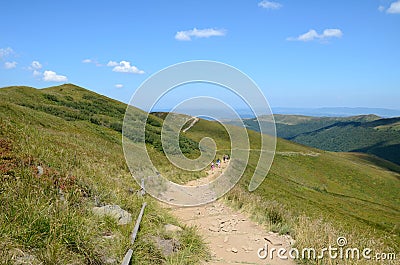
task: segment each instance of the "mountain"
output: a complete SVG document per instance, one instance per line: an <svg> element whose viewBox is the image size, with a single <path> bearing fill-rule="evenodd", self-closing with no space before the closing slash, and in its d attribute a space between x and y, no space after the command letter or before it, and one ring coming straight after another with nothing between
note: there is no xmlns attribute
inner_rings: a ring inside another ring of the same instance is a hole
<svg viewBox="0 0 400 265"><path fill-rule="evenodd" d="M396 117L400 117L400 110L396 109L376 108L369 108L357 107L355 108L343 107L307 108L273 107L271 109L274 114L290 115L320 117L344 117L366 115L374 115L386 118ZM235 111L239 117L246 119L255 118L254 112L251 108L237 107L233 106ZM231 120L237 117L230 112L215 107L214 111L217 119L224 120ZM202 107L193 107L191 108L181 109L181 111L189 115L195 115L202 112ZM271 113L263 108L256 108L258 115L262 115ZM159 112L168 112L170 109L158 109L152 111ZM214 108L213 106L207 106L210 108Z"/></svg>
<svg viewBox="0 0 400 265"><path fill-rule="evenodd" d="M135 194L139 188L133 179L125 162L121 142L121 127L127 105L70 84L40 90L28 87L9 87L0 89L0 174L0 236L0 263L10 263L13 257L22 252L44 264L102 264L111 259L118 265L129 246L129 237L135 222L120 227L113 219L95 216L91 210L94 206L108 204L117 205L131 213L134 221L144 200L148 203L135 246L132 264L199 264L209 256L202 237L193 228L185 227L182 233L172 238L162 229L166 223L179 224L156 200L148 196L141 198ZM259 159L260 134L248 129L249 140L251 145L250 159L243 176L235 187L223 197L222 201L247 213L268 229L284 234L290 234L296 241L296 248L311 247L319 248L336 244L336 237L345 236L351 245L357 247L368 247L377 252L391 252L398 253L400 244L400 166L367 154L327 152L282 139L278 139L274 161L267 177L257 190L249 192L247 188ZM166 114L154 113L149 115L146 127L146 140L149 156L163 175L176 182L182 184L205 175L205 170L190 172L175 167L169 163L160 144L160 134ZM180 133L179 144L187 157L195 158L200 155L199 142L205 137L210 137L216 142L218 158L229 152L231 147L229 136L221 123L200 119L188 130ZM178 251L167 257L156 245L159 240L173 240L179 242ZM148 114L138 109L132 113L139 120ZM380 119L373 116L365 118L377 123ZM304 264L316 264L321 262L309 259ZM38 174L38 166L42 167L44 174ZM134 145L135 133L129 136Z"/></svg>
<svg viewBox="0 0 400 265"><path fill-rule="evenodd" d="M335 107L313 108L292 108L274 107L271 111L275 114L296 115L300 115L320 117L343 117L364 115L368 115L372 114L377 116L389 118L390 117L396 117L400 116L400 110L381 108L369 108L357 107L353 108L345 107Z"/></svg>
<svg viewBox="0 0 400 265"><path fill-rule="evenodd" d="M0 89L0 251L0 264L120 264L127 250L131 248L130 237L143 202L147 201L147 205L138 236L133 247L132 264L164 264L168 261L173 264L194 264L207 258L208 252L203 241L194 229L182 225L155 200L150 197L141 198L137 196L138 186L132 177L125 162L121 142L121 131L126 105L122 103L71 84L41 89L27 87L8 87ZM128 225L120 225L111 217L98 217L92 211L93 206L116 205L131 214L132 220ZM163 229L165 224L173 224L183 226L183 231L173 239L179 244L179 251L167 256L157 247L157 242L162 241L169 242L171 236ZM150 115L148 131L154 138L148 140L149 153L160 153L157 138L160 119ZM143 111L136 109L135 114L138 118L145 117Z"/></svg>
<svg viewBox="0 0 400 265"><path fill-rule="evenodd" d="M384 118L374 115L363 115L347 117L318 117L295 115L286 115L274 114L277 136L286 139L309 146L329 151L344 152L359 152L371 154L400 165L400 118ZM257 120L253 118L243 120L246 127L253 130L259 131ZM269 121L260 116L261 127L267 125ZM238 124L235 120L228 123Z"/></svg>

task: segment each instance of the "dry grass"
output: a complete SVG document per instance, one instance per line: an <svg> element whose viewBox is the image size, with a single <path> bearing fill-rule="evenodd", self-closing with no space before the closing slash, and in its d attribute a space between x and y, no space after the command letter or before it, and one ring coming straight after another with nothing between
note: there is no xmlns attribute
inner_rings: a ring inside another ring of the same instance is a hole
<svg viewBox="0 0 400 265"><path fill-rule="evenodd" d="M319 218L313 218L309 217L304 214L298 215L294 213L282 204L274 200L266 200L259 196L245 191L239 187L235 187L226 195L221 199L226 203L231 206L242 211L250 216L252 220L265 226L266 231L278 232L280 234L290 234L295 240L295 244L293 247L300 250L300 258L296 261L301 264L324 264L329 265L344 264L348 265L357 264L400 264L398 258L399 255L397 250L387 245L386 241L391 239L390 234L386 239L382 239L387 235L382 235L379 237L367 230L363 231L357 228L351 229L347 229L338 225L325 220L322 216ZM333 247L337 247L337 241L338 237L346 237L348 244L342 249L351 248L357 248L361 251L366 248L372 248L371 258L377 253L396 253L397 260L388 261L384 262L375 260L355 259L331 259L326 252L324 258L319 259L318 256L323 248ZM301 259L301 251L303 248L313 248L317 251L315 260L311 259Z"/></svg>

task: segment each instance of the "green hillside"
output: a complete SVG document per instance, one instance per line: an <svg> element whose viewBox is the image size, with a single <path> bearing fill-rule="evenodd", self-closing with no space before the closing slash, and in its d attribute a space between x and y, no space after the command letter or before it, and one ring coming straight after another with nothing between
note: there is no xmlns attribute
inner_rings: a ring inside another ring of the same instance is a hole
<svg viewBox="0 0 400 265"><path fill-rule="evenodd" d="M339 236L345 236L353 246L367 246L373 244L375 249L399 251L400 237L400 166L372 156L359 154L327 152L279 139L273 165L265 181L254 193L246 192L252 173L256 166L259 153L255 151L250 152L250 162L243 177L238 185L224 197L227 202L252 214L256 221L264 223L270 229L284 234L288 233L295 237L300 247L314 246L322 248L329 243L334 244L334 240ZM201 119L184 135L197 141L206 136L212 136L221 151L218 156L231 147L222 125ZM252 148L256 149L259 144L259 134L250 130L249 134ZM360 119L369 119L372 117L360 117ZM310 264L311 260L305 263Z"/></svg>
<svg viewBox="0 0 400 265"><path fill-rule="evenodd" d="M132 264L193 264L208 257L208 253L198 234L192 228L185 228L181 234L172 236L164 231L163 226L168 223L179 225L152 197L139 198L135 193L139 188L126 167L121 144L121 125L126 105L73 85L64 85L40 90L27 87L9 87L0 89L0 253L0 264L14 264L30 257L35 257L27 261L36 264L119 264L130 246L129 237L134 227L136 218L144 201L148 202L134 249ZM113 218L95 216L91 209L95 206L110 205L117 205L132 214L133 221L127 225L119 226ZM167 256L157 247L154 238L179 241L179 251ZM149 152L160 153L157 143L158 118L151 116L149 120L148 132L153 134L154 138L148 140ZM43 167L43 174L39 177L37 166ZM137 110L138 119L144 115L143 111ZM21 256L16 262L15 256Z"/></svg>
<svg viewBox="0 0 400 265"><path fill-rule="evenodd" d="M294 115L274 115L276 124L277 134L279 137L305 145L329 151L344 152L362 152L374 155L400 165L400 118L383 118L373 115L365 115L349 117L314 117ZM248 119L244 121L248 129L259 131L258 124L255 119ZM261 116L261 126L266 122ZM235 124L235 121L229 123Z"/></svg>
<svg viewBox="0 0 400 265"><path fill-rule="evenodd" d="M135 225L118 226L112 219L95 217L91 211L95 203L116 204L129 211L135 220L144 199L149 203L134 250L134 264L194 264L207 258L208 254L200 237L193 229L186 228L176 239L180 242L179 251L169 256L164 256L151 240L154 236L166 239L172 238L162 230L165 223L179 224L150 197L141 198L131 191L139 189L126 167L121 144L121 125L126 105L73 85L65 85L41 90L24 87L0 88L1 161L0 211L5 214L0 215L0 263L8 263L16 248L32 255L47 264L103 264L105 257L114 257L118 265L129 245L129 235ZM273 165L266 179L255 192L249 193L247 188L257 163L260 136L257 132L248 130L251 146L250 160L244 176L236 187L223 197L224 201L251 214L255 220L265 225L267 229L290 235L296 240L296 247L325 247L329 244L334 245L338 236L345 236L352 247L368 247L377 252L400 252L400 166L369 155L327 152L279 139ZM148 152L164 175L180 184L204 176L205 172L189 173L169 165L159 140L164 114L150 115L146 127ZM217 145L217 156L229 152L230 144L229 137L221 124L200 119L189 131L180 134L180 145L189 157L198 155L197 144L205 135L213 138ZM44 168L44 174L39 177L35 168L40 165ZM137 109L136 119L142 119L145 113ZM102 235L111 233L114 237L111 241L104 239ZM303 264L318 264L312 260L306 260ZM364 264L356 262L336 263L339 264ZM327 261L319 264L332 264Z"/></svg>

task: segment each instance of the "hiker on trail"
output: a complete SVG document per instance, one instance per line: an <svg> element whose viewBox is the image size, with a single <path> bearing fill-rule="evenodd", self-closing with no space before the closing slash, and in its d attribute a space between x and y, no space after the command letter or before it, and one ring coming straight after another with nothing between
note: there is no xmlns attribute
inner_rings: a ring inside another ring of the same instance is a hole
<svg viewBox="0 0 400 265"><path fill-rule="evenodd" d="M211 165L211 170L214 171L214 162L212 162Z"/></svg>
<svg viewBox="0 0 400 265"><path fill-rule="evenodd" d="M229 155L226 154L223 156L223 160L225 163L228 162L229 158Z"/></svg>
<svg viewBox="0 0 400 265"><path fill-rule="evenodd" d="M218 158L216 162L217 167L220 168L221 162L222 161Z"/></svg>

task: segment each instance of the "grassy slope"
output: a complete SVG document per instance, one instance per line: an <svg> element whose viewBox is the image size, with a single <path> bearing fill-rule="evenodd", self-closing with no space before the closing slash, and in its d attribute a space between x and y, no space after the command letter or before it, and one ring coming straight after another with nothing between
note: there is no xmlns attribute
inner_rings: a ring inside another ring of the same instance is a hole
<svg viewBox="0 0 400 265"><path fill-rule="evenodd" d="M283 233L291 233L296 239L299 247L323 247L329 244L334 245L337 237L343 235L347 237L352 246L368 246L376 250L386 250L399 251L400 239L400 167L384 160L367 155L346 153L333 153L312 148L293 143L282 139L278 139L276 155L268 177L253 194L246 191L252 169L254 169L258 154L255 151L251 152L251 160L246 172L239 185L226 195L225 199L237 207L245 209L250 212L257 221L265 223L268 228ZM221 149L229 148L226 138L222 130L222 126L203 120L195 125L187 134L197 140L206 135L212 135ZM257 132L249 131L251 141L255 147L259 139ZM303 155L310 153L321 153L318 156Z"/></svg>
<svg viewBox="0 0 400 265"><path fill-rule="evenodd" d="M365 115L350 117L313 117L294 115L274 115L277 129L277 136L309 146L329 151L352 152L360 152L372 154L400 165L400 118L391 118L383 119L374 115ZM249 119L244 122L248 128L258 131L258 125L256 119ZM261 116L261 123L263 122Z"/></svg>
<svg viewBox="0 0 400 265"><path fill-rule="evenodd" d="M21 229L31 231L34 237L42 236L42 230L28 226L30 221L20 220L25 211L11 208L10 198L18 203L21 209L33 209L32 212L48 212L55 207L55 212L66 212L59 202L57 189L48 194L51 187L40 189L37 195L33 187L42 187L42 180L33 176L33 167L40 164L59 173L48 174L49 179L72 175L78 180L70 185L91 194L87 197L72 194L67 207L73 221L69 223L70 228L76 227L77 222L87 229L75 229L75 235L68 238L68 242L79 242L72 244L67 243L57 229L43 232L48 239L46 245L37 250L37 256L49 263L61 263L60 257L83 262L96 261L107 251L119 258L127 248L126 238L132 227L121 228L109 221L95 219L88 210L95 196L108 203L116 203L129 210L136 216L142 201L127 192L127 187L137 188L126 168L121 148L118 127L110 124L121 122L121 116L117 110L123 105L117 102L73 86L62 86L38 91L27 88L12 88L0 90L2 94L1 113L2 134L1 138L11 140L19 161L13 170L18 170L2 181L2 191L0 195L2 211L13 215L1 220L1 234L5 236L5 248L20 248L28 252L33 249L24 236L16 236ZM383 251L394 250L399 251L400 203L398 166L369 156L344 153L332 153L310 148L279 139L276 156L269 175L259 189L252 193L246 191L250 174L254 169L258 154L253 150L248 168L239 185L226 195L225 199L237 207L250 211L255 219L273 230L293 234L299 247L325 246L334 242L337 236L345 235L353 246L366 246ZM149 243L148 236L161 231L160 226L166 222L174 222L149 199L150 207L145 216L144 225L138 238L141 247L135 250L135 259L151 265L166 259ZM83 99L83 94L103 98L112 110L94 115L69 107L63 110L69 113L76 112L83 116L77 119L58 112L53 113L55 107L66 108L65 104L60 104L42 93L53 94L57 97L72 97L73 101L86 102L91 107L90 99ZM187 132L181 135L197 142L204 136L211 136L217 143L220 155L230 148L228 137L222 126L209 121L201 120ZM187 230L181 239L188 244L172 259L194 260L205 253L193 231ZM161 153L149 143L149 150L165 171L178 183L201 176L201 174L187 175L168 166ZM101 233L109 230L118 235L118 243L109 248L105 242L98 243ZM58 222L69 224L67 220L49 215L47 229ZM249 131L252 147L257 148L260 139L256 132ZM51 106L51 108L32 110L36 107L17 106L26 103ZM91 116L107 119L99 124L90 120ZM319 156L301 155L319 151ZM26 191L13 194L15 189ZM41 202L32 206L32 201Z"/></svg>
<svg viewBox="0 0 400 265"><path fill-rule="evenodd" d="M13 87L0 89L0 128L0 213L0 263L11 263L11 258L21 252L34 255L38 261L48 264L102 264L105 257L115 258L118 265L129 246L129 236L134 226L134 222L126 226L118 226L111 218L98 218L90 212L95 200L105 204L117 204L131 213L134 221L144 200L129 191L138 189L126 166L122 150L119 130L125 108L123 104L72 85L65 85L42 90L25 87ZM201 240L194 230L186 228L177 238L181 244L180 251L167 258L157 249L149 238L155 236L170 238L162 229L165 223L178 224L175 220L160 208L152 198L144 198L148 203L134 250L133 264L192 264L206 257L207 253ZM44 168L44 174L38 178L36 174L38 164ZM115 237L110 240L104 239L103 235L111 232ZM158 153L149 143L150 152Z"/></svg>

